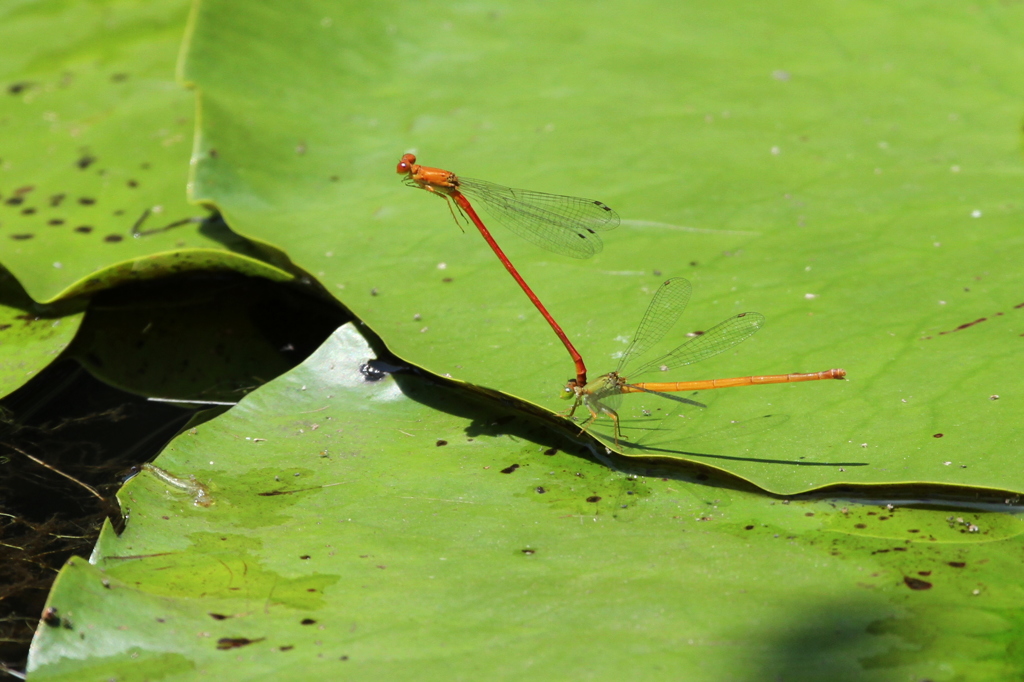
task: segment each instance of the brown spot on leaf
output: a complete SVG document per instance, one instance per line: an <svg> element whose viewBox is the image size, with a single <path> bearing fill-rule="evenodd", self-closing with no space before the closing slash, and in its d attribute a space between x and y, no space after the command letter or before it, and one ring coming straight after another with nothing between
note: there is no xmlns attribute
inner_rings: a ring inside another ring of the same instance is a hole
<svg viewBox="0 0 1024 682"><path fill-rule="evenodd" d="M245 646L262 641L265 639L264 637L252 639L242 637L236 638L230 638L227 637L218 639L216 647L219 650L228 650Z"/></svg>

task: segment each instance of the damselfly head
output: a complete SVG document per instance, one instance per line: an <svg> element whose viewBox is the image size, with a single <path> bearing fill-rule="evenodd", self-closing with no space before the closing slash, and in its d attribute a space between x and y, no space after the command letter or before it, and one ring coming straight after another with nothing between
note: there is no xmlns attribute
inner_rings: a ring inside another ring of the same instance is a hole
<svg viewBox="0 0 1024 682"><path fill-rule="evenodd" d="M416 155L409 153L405 153L397 166L396 172L399 174L407 174L412 171L412 167L416 164Z"/></svg>
<svg viewBox="0 0 1024 682"><path fill-rule="evenodd" d="M578 384L577 380L575 378L568 380L563 390L561 397L563 399L568 399L572 398L576 396L578 392L577 390Z"/></svg>

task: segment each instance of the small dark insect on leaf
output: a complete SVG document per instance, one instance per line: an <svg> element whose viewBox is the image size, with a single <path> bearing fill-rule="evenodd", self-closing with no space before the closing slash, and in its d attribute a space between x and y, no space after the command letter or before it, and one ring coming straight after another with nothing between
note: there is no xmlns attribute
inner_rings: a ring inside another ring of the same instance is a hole
<svg viewBox="0 0 1024 682"><path fill-rule="evenodd" d="M379 367L370 363L365 363L358 368L360 372L366 381L371 382L379 381L387 377L387 372L384 371Z"/></svg>
<svg viewBox="0 0 1024 682"><path fill-rule="evenodd" d="M47 625L53 627L59 626L61 621L57 608L53 607L48 607L42 612L41 620Z"/></svg>
<svg viewBox="0 0 1024 682"><path fill-rule="evenodd" d="M505 474L509 474L513 473L516 469L518 469L520 465L516 464L513 464L508 467L504 469L501 470L501 473Z"/></svg>
<svg viewBox="0 0 1024 682"><path fill-rule="evenodd" d="M602 499L600 496L594 495L587 498L585 499L589 503L594 503L598 502Z"/></svg>

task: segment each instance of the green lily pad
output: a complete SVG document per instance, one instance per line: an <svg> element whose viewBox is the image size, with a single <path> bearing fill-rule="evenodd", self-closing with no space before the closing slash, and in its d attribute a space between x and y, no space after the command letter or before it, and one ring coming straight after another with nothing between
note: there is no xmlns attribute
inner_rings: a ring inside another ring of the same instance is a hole
<svg viewBox="0 0 1024 682"><path fill-rule="evenodd" d="M123 282L164 276L188 269L226 269L283 280L292 278L275 265L232 252L231 240L205 219L206 212L187 202L186 190L194 123L194 96L174 82L174 68L189 6L184 0L160 0L153 2L7 4L0 11L0 82L5 86L0 101L0 261L38 302L89 293Z"/></svg>
<svg viewBox="0 0 1024 682"><path fill-rule="evenodd" d="M75 558L60 572L32 648L28 672L32 680L325 678L446 679L584 678L773 679L801 680L1014 679L1023 667L1015 651L1024 603L1016 586L1024 523L1004 504L951 507L923 503L774 499L715 480L691 466L647 466L625 458L598 462L575 454L571 442L552 449L552 432L505 410L414 375L395 375L368 382L360 367L373 353L349 324L302 365L251 393L233 410L178 437L154 463L119 493L129 521L120 537L106 526L90 562Z"/></svg>
<svg viewBox="0 0 1024 682"><path fill-rule="evenodd" d="M72 341L81 323L83 312L47 313L36 308L14 278L0 267L0 398L4 397L23 385L59 356Z"/></svg>
<svg viewBox="0 0 1024 682"><path fill-rule="evenodd" d="M393 170L402 152L415 148L421 162L501 183L604 200L622 215L622 227L606 235L604 252L587 262L551 255L492 226L499 241L583 354L593 377L613 369L653 292L666 276L685 276L695 284L690 308L661 350L742 311L766 315L767 327L737 349L680 373L673 381L846 368L849 380L704 392L705 411L646 396L625 397L625 453L695 460L730 471L774 492L791 492L840 483L864 484L914 481L1023 490L1024 474L1013 464L1024 440L1020 424L1021 378L1006 365L1020 350L1024 323L1019 264L1024 255L1019 188L1024 175L1019 152L1018 58L1024 51L1011 28L1024 24L1024 9L1006 4L921 6L801 4L790 7L743 2L684 8L670 3L563 3L558 6L400 4L370 9L312 1L238 11L231 2L203 0L189 38L182 74L199 88L201 119L195 150L193 196L222 210L233 229L282 248L372 327L398 355L439 374L504 391L552 410L573 367L564 349L476 234L460 234L442 203L401 185ZM591 429L611 446L607 420Z"/></svg>

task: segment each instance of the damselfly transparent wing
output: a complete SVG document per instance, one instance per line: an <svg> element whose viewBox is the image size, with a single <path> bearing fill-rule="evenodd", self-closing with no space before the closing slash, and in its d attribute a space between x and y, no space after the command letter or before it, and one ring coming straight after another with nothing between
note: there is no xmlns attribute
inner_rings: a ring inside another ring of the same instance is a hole
<svg viewBox="0 0 1024 682"><path fill-rule="evenodd" d="M685 278L672 278L665 281L655 294L645 313L629 346L624 352L618 365L617 372L630 379L631 374L623 372L633 361L640 358L662 339L675 324L685 309L692 291L691 285Z"/></svg>
<svg viewBox="0 0 1024 682"><path fill-rule="evenodd" d="M602 250L603 244L597 232L613 229L619 225L619 215L601 201L511 188L476 179L459 177L458 188L475 206L524 239L559 254L581 259L590 257Z"/></svg>
<svg viewBox="0 0 1024 682"><path fill-rule="evenodd" d="M692 338L674 350L660 357L634 369L630 373L625 375L631 383L637 383L637 379L643 375L657 371L668 371L699 362L728 350L751 336L761 328L766 320L760 313L749 312L739 314L724 321L700 335Z"/></svg>

